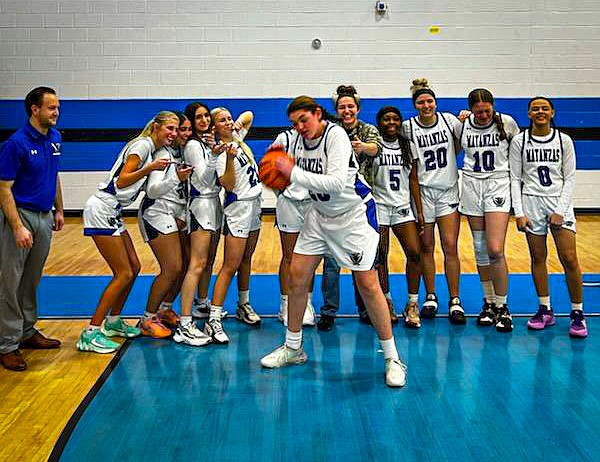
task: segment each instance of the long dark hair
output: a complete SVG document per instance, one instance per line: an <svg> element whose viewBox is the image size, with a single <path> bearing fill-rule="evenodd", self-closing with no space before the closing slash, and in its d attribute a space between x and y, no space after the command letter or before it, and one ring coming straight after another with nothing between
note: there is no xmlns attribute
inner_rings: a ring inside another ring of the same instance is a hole
<svg viewBox="0 0 600 462"><path fill-rule="evenodd" d="M331 121L336 123L337 118L328 113L326 109L321 105L316 102L311 96L302 95L293 99L290 103L287 108L287 114L288 116L292 113L299 110L306 110L314 114L318 107L320 108L322 113L322 119Z"/></svg>
<svg viewBox="0 0 600 462"><path fill-rule="evenodd" d="M205 109L210 115L210 110L207 105L201 102L194 102L187 105L184 112L186 116L191 122L191 126L192 134L190 138L201 141L200 134L197 132L195 124L195 116L197 109L201 107ZM212 126L212 117L209 126L209 130Z"/></svg>

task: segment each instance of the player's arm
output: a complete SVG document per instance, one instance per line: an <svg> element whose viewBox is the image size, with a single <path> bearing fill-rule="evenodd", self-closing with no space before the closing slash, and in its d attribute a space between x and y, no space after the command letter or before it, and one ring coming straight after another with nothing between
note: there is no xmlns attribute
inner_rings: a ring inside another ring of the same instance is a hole
<svg viewBox="0 0 600 462"><path fill-rule="evenodd" d="M53 230L59 231L63 228L64 224L64 209L62 193L62 187L59 173L57 174L56 185L56 192L54 202L53 225Z"/></svg>
<svg viewBox="0 0 600 462"><path fill-rule="evenodd" d="M419 181L417 172L418 168L417 164L417 160L413 160L411 170L409 176L409 185L410 193L415 205L417 217L417 223L420 235L424 230L424 226L425 224L423 212Z"/></svg>
<svg viewBox="0 0 600 462"><path fill-rule="evenodd" d="M530 225L529 219L524 214L522 203L522 143L523 137L519 136L515 136L511 142L509 150L510 179L512 204L516 220L517 228L520 232L525 232L528 225Z"/></svg>
<svg viewBox="0 0 600 462"><path fill-rule="evenodd" d="M15 181L6 181L0 180L0 202L5 218L12 228L17 247L22 248L31 248L33 244L33 238L31 233L24 225L18 213L16 204L12 192L12 187Z"/></svg>
<svg viewBox="0 0 600 462"><path fill-rule="evenodd" d="M550 216L550 224L554 226L562 226L564 217L571 204L575 184L576 166L576 157L573 143L571 138L562 134L563 140L562 171L563 175L563 185L557 208L554 213Z"/></svg>
<svg viewBox="0 0 600 462"><path fill-rule="evenodd" d="M219 181L221 185L226 189L224 190L231 192L235 187L236 178L235 175L235 160L237 153L237 146L234 144L228 144L226 151L224 169L223 173L219 177Z"/></svg>
<svg viewBox="0 0 600 462"><path fill-rule="evenodd" d="M376 127L369 124L365 124L361 137L355 136L352 142L352 147L357 155L364 154L371 157L374 157L382 153L383 145L382 138Z"/></svg>
<svg viewBox="0 0 600 462"><path fill-rule="evenodd" d="M211 154L205 158L204 154L204 150L198 141L189 141L184 148L183 156L186 163L193 167L192 177L197 183L202 184L207 183L215 173L217 165L218 154L211 150Z"/></svg>

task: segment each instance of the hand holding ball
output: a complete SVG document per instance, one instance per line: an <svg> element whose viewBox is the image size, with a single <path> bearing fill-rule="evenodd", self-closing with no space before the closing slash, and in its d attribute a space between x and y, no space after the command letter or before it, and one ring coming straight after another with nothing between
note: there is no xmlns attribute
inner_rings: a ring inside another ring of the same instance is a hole
<svg viewBox="0 0 600 462"><path fill-rule="evenodd" d="M268 187L273 189L282 190L286 188L290 183L290 177L292 169L294 166L294 160L280 147L276 146L268 150L259 163L259 177L261 182Z"/></svg>

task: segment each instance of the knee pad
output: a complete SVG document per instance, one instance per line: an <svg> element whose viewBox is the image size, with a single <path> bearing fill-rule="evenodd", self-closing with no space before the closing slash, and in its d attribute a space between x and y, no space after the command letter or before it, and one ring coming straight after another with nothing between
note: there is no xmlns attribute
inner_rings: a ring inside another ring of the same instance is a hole
<svg viewBox="0 0 600 462"><path fill-rule="evenodd" d="M490 263L489 257L487 251L487 242L485 234L485 231L476 231L472 231L474 247L475 259L478 266L488 266Z"/></svg>

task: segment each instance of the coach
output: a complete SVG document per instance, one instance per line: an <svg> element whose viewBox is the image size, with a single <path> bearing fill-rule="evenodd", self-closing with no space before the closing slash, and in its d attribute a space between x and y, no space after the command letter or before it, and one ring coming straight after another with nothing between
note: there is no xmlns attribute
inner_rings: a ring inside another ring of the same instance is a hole
<svg viewBox="0 0 600 462"><path fill-rule="evenodd" d="M18 348L48 349L59 348L60 341L46 338L34 328L37 317L36 291L50 247L52 229L59 231L64 223L62 196L58 171L61 152L61 135L55 128L59 114L59 101L54 90L47 87L37 87L25 97L25 107L29 120L25 127L19 130L0 146L0 203L4 216L0 255L0 362L7 370L22 371L26 369L26 364ZM52 214L53 203L56 210Z"/></svg>

